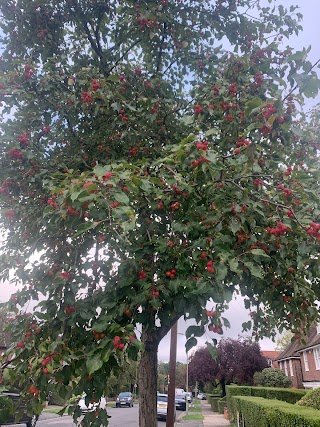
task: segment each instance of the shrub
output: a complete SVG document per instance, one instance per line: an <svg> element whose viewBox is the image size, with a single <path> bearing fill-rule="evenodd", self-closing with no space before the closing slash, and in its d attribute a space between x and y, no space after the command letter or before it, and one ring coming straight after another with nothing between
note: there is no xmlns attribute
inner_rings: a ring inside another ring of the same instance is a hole
<svg viewBox="0 0 320 427"><path fill-rule="evenodd" d="M320 410L320 388L316 388L316 389L308 391L296 404L300 406L304 406L311 407L315 409Z"/></svg>
<svg viewBox="0 0 320 427"><path fill-rule="evenodd" d="M222 414L224 413L224 409L227 405L226 401L226 397L221 398L218 402L218 411L221 415Z"/></svg>
<svg viewBox="0 0 320 427"><path fill-rule="evenodd" d="M291 386L292 385L291 380L287 377L283 371L277 368L266 368L259 374L262 374L255 377L260 383L256 385L260 385L266 387L278 387L287 388Z"/></svg>
<svg viewBox="0 0 320 427"><path fill-rule="evenodd" d="M235 396L233 399L236 411L241 425L243 420L246 427L286 427L290 426L301 427L320 427L320 416L319 412L311 408L299 408L294 405L276 400L269 400L257 397L239 396Z"/></svg>

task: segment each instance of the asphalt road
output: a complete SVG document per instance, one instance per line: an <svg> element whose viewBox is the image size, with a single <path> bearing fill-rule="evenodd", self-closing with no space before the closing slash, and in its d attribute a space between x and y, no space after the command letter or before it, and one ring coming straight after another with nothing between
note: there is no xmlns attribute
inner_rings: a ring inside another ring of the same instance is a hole
<svg viewBox="0 0 320 427"><path fill-rule="evenodd" d="M109 427L139 427L138 416L138 405L134 405L134 408L109 408L108 412L111 417L109 421ZM61 417L55 414L47 413L43 413L39 419L36 427L75 427L76 425L70 416L63 416ZM158 421L158 427L165 427L166 424L165 421ZM24 425L19 424L11 427L23 427Z"/></svg>

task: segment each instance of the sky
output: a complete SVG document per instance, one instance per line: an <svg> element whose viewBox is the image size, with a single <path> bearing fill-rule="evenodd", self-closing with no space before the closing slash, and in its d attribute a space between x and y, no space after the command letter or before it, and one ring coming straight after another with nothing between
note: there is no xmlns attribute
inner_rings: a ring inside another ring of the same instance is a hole
<svg viewBox="0 0 320 427"><path fill-rule="evenodd" d="M320 12L320 0L280 0L279 3L286 7L290 7L290 5L298 5L304 17L302 24L304 28L302 32L296 37L291 38L288 44L298 50L311 45L311 50L309 56L310 62L315 63L320 57L320 26L319 22ZM231 328L225 331L224 337L236 338L242 334L241 324L249 320L248 312L244 307L242 298L238 298L230 303L230 308L225 314L231 324ZM184 333L188 325L181 319L178 325L177 361L186 362L185 344L186 340ZM158 360L165 362L169 360L170 344L170 333L160 342ZM0 283L0 302L7 301L12 293L16 290L13 285L6 283ZM262 350L273 350L275 347L275 343L268 339L263 339L260 344ZM213 338L220 338L212 334L203 337L198 340L198 345L204 345L205 341L209 341ZM311 105L315 101L309 101ZM320 102L320 96L317 101Z"/></svg>

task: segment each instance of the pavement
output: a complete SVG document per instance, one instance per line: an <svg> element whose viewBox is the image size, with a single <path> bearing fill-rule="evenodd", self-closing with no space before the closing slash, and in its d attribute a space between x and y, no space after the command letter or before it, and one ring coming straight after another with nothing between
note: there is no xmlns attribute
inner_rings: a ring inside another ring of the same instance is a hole
<svg viewBox="0 0 320 427"><path fill-rule="evenodd" d="M201 401L201 412L189 412L189 414L202 414L205 418L202 420L183 420L184 413L176 422L176 427L223 427L230 426L229 421L225 419L223 415L212 411L211 406L207 401Z"/></svg>

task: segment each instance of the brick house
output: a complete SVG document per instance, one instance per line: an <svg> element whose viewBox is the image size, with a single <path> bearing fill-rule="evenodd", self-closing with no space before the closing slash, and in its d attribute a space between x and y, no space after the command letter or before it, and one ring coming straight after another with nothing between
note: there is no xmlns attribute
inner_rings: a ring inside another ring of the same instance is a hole
<svg viewBox="0 0 320 427"><path fill-rule="evenodd" d="M278 368L278 363L276 360L280 354L280 352L278 351L273 351L261 350L262 355L267 359L269 367L276 368Z"/></svg>
<svg viewBox="0 0 320 427"><path fill-rule="evenodd" d="M312 389L320 387L320 324L312 327L305 338L305 344L303 344L299 341L295 341L289 344L283 352L277 357L278 367L285 372L286 375L291 379L293 387L298 388Z"/></svg>

